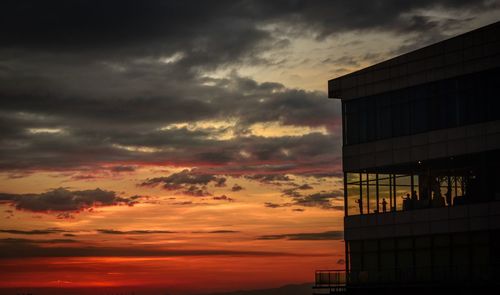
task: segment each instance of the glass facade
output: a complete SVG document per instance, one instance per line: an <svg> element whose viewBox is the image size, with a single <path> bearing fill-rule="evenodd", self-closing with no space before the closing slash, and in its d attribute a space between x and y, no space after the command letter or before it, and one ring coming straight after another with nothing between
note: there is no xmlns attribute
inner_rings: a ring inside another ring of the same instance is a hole
<svg viewBox="0 0 500 295"><path fill-rule="evenodd" d="M457 281L461 280L468 281L472 279L477 282L491 279L496 273L496 269L492 266L499 262L499 256L497 252L500 231L484 231L455 233L434 235L351 241L347 241L347 253L349 257L348 272L350 285L391 282L408 283L422 282Z"/></svg>
<svg viewBox="0 0 500 295"><path fill-rule="evenodd" d="M500 98L498 92L498 85L500 85L500 69L496 69L425 84L362 98L342 101L344 133L344 145L350 145L388 138L415 134L438 129L457 127L477 123L495 120L500 120Z"/></svg>
<svg viewBox="0 0 500 295"><path fill-rule="evenodd" d="M461 174L384 174L362 173L346 173L347 192L346 197L346 216L363 214L382 213L396 211L403 211L427 208L434 208L464 204L482 200L469 199L470 194L466 194L467 188L472 189L477 181L476 175L471 175L467 170Z"/></svg>
<svg viewBox="0 0 500 295"><path fill-rule="evenodd" d="M383 173L355 171L344 173L344 180L345 188L344 203L346 216L403 211L461 205L494 201L500 201L500 186L496 184L500 178L500 170L497 165L500 161L500 151L486 152L455 157L451 159L435 159L431 161L421 162L411 166L402 166L380 169Z"/></svg>

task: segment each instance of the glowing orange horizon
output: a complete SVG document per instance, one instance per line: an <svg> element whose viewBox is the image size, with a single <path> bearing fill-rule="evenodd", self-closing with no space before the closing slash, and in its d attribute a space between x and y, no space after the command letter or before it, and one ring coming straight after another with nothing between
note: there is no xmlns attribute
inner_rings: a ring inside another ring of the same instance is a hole
<svg viewBox="0 0 500 295"><path fill-rule="evenodd" d="M193 282L203 285L205 290L218 291L262 287L275 287L286 284L312 282L315 269L342 267L343 245L340 237L310 238L307 234L319 234L342 230L342 211L325 209L311 204L306 206L296 203L283 192L293 188L305 196L341 188L341 180L335 177L317 178L290 174L282 180L270 181L224 175L225 181L223 187L211 182L205 186L207 196L188 196L180 190L166 190L161 186L138 186L139 182L183 171L186 167L136 166L134 171L120 173L115 177L96 178L91 181L72 179L73 173L42 171L19 178L7 179L2 184L1 190L13 194L44 193L58 187L67 187L66 192L92 190L98 187L105 191L113 191L117 199L135 195L148 196L140 199L132 206L103 205L85 210L74 211L60 217L59 211L34 212L6 200L0 204L6 216L0 230L0 245L4 250L0 264L1 288L25 287L88 288L135 286L141 287L156 286L174 290L197 290ZM329 204L341 206L341 199L331 199ZM296 188L304 183L304 191Z"/></svg>

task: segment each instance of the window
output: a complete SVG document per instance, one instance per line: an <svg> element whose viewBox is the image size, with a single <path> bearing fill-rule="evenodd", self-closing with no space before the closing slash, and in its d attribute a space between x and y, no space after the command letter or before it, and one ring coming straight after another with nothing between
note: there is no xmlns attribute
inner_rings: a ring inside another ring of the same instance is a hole
<svg viewBox="0 0 500 295"><path fill-rule="evenodd" d="M343 101L344 145L356 144L393 137L414 134L439 129L459 126L500 119L500 100L497 93L497 87L500 83L500 69L496 69L416 86L358 99Z"/></svg>

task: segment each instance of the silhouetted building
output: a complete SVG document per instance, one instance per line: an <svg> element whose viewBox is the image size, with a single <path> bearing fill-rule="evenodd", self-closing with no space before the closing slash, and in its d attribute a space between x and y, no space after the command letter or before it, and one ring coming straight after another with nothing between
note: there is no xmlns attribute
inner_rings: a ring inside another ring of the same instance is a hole
<svg viewBox="0 0 500 295"><path fill-rule="evenodd" d="M317 286L327 287L335 281L331 278L345 279L347 292L403 292L479 290L500 284L500 157L500 21L481 28L394 58L329 81L328 86L329 97L342 99L343 137L343 163L344 177L346 276L330 271L317 271Z"/></svg>

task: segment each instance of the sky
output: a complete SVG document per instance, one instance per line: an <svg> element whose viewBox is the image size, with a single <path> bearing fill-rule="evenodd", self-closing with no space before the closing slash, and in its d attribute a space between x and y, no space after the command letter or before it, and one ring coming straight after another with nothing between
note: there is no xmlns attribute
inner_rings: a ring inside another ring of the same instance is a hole
<svg viewBox="0 0 500 295"><path fill-rule="evenodd" d="M30 290L41 287L102 290L117 287L140 294L147 288L156 288L147 294L193 294L274 287L313 281L315 269L343 269L344 264L340 102L326 98L327 80L499 20L500 0L338 1L18 1L2 1L0 12L0 278L0 293L11 288Z"/></svg>

